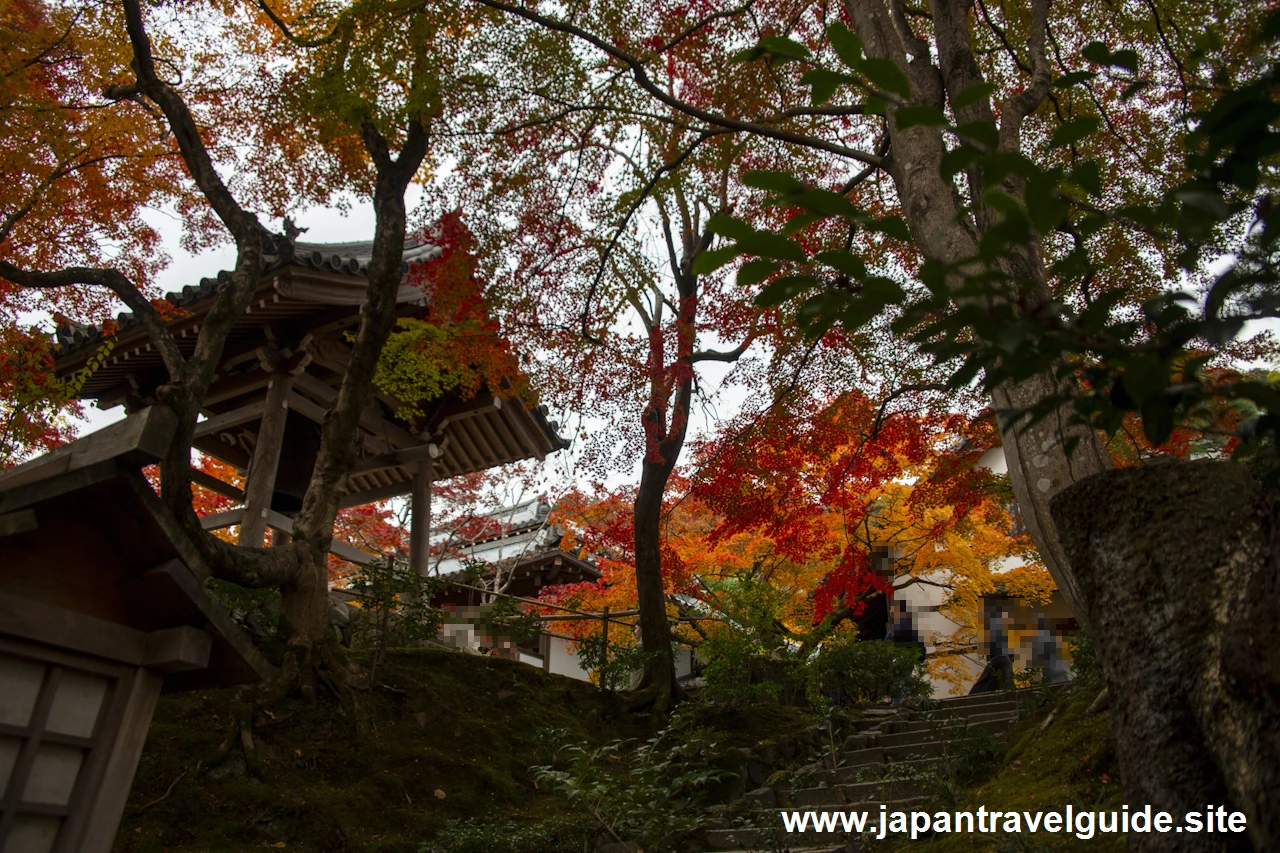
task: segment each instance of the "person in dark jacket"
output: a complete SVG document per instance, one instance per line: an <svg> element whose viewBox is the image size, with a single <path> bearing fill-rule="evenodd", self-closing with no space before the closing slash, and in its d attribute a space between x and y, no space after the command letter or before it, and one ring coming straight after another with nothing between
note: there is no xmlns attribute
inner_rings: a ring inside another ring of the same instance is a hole
<svg viewBox="0 0 1280 853"><path fill-rule="evenodd" d="M918 653L919 659L923 660L926 653L926 646L921 639L915 623L914 616L905 600L899 600L894 603L894 620L885 639L901 648L914 650ZM892 703L894 707L900 706L906 691L907 679L903 678L895 687Z"/></svg>
<svg viewBox="0 0 1280 853"><path fill-rule="evenodd" d="M1012 661L1008 648L1007 630L1010 620L998 604L988 603L984 608L984 621L988 637L987 646L987 663L983 671L969 692L970 695L995 692L1012 688L1014 683Z"/></svg>

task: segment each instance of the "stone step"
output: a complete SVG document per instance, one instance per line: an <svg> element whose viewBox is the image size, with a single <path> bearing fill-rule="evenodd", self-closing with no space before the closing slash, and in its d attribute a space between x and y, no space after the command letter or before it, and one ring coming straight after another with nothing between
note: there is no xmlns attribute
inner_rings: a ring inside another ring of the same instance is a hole
<svg viewBox="0 0 1280 853"><path fill-rule="evenodd" d="M1016 713L1011 710L995 710L995 711L940 717L936 716L929 718L893 723L886 733L895 734L906 732L926 731L937 728L941 725L962 723L971 725L991 722L1016 721Z"/></svg>
<svg viewBox="0 0 1280 853"><path fill-rule="evenodd" d="M952 740L964 737L972 737L984 732L994 734L1009 730L1013 721L1006 718L997 718L981 722L940 725L899 733L876 735L876 748L882 748L941 740Z"/></svg>
<svg viewBox="0 0 1280 853"><path fill-rule="evenodd" d="M918 712L917 719L954 719L1001 713L1014 717L1018 712L1020 703L1016 700L1008 699L1001 699L991 701L954 706L943 706L935 709Z"/></svg>
<svg viewBox="0 0 1280 853"><path fill-rule="evenodd" d="M940 761L947 755L956 752L958 748L968 741L964 737L950 740L934 740L901 744L896 746L885 747L885 758L887 763L902 762L923 759L932 759Z"/></svg>
<svg viewBox="0 0 1280 853"><path fill-rule="evenodd" d="M786 798L789 808L809 808L825 806L838 807L848 804L864 803L915 797L923 794L923 785L918 780L900 780L891 779L850 782L841 784L804 788L791 792Z"/></svg>
<svg viewBox="0 0 1280 853"><path fill-rule="evenodd" d="M954 697L949 697L939 700L937 704L947 707L959 707L993 701L1009 701L1020 702L1028 696L1034 695L1038 690L1047 689L1043 688L1024 688L990 693L976 694ZM1056 693L1069 687L1072 682L1068 681L1046 687L1051 692Z"/></svg>
<svg viewBox="0 0 1280 853"><path fill-rule="evenodd" d="M841 784L849 784L880 780L892 780L911 776L941 761L941 755L903 761L869 764L858 767L843 766L836 771L828 770L815 771L805 778L805 787L831 787Z"/></svg>

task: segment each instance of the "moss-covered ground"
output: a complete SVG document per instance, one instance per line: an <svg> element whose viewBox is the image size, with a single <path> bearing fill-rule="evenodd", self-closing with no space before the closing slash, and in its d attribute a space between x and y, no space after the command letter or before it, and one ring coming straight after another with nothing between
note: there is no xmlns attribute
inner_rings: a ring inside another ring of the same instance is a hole
<svg viewBox="0 0 1280 853"><path fill-rule="evenodd" d="M1063 811L1069 803L1077 810L1119 810L1123 801L1109 713L1086 713L1099 689L1076 688L1039 707L1029 709L1022 721L1002 741L998 759L961 786L943 783L929 810L976 811L979 806L998 811ZM910 853L1039 853L1043 851L1089 851L1093 853L1122 853L1126 848L1126 836L1119 834L1095 834L1087 840L1058 833L1024 833L1019 835L994 833L940 835L909 845ZM1040 729L1051 713L1053 717L1047 729Z"/></svg>
<svg viewBox="0 0 1280 853"><path fill-rule="evenodd" d="M210 770L210 762L232 726L233 691L210 691L161 697L114 848L117 853L214 853L275 849L340 853L356 851L415 853L453 820L486 821L490 832L504 833L570 813L563 800L536 785L530 767L550 761L540 731L564 729L576 740L593 744L652 735L648 716L626 714L615 700L593 687L511 661L430 650L395 651L380 669L381 688L360 695L364 734L334 701L287 700L258 712L254 725L258 773L249 772L239 750ZM1121 797L1109 716L1086 712L1097 690L1076 689L1032 710L1001 743L980 744L935 782L931 810L1023 810L1119 808ZM696 724L716 731L723 747L748 749L811 724L814 719L796 708L768 705L705 704L695 707ZM1091 840L1044 833L1018 836L952 834L915 842L912 853L1088 850L1094 853L1120 853L1126 841L1122 835L1095 835ZM900 846L884 842L877 851Z"/></svg>
<svg viewBox="0 0 1280 853"><path fill-rule="evenodd" d="M550 761L537 733L549 729L565 729L579 740L595 744L651 735L647 715L627 715L610 697L589 685L508 660L429 650L395 651L379 670L379 681L388 687L359 695L367 724L364 735L334 701L286 700L259 713L254 721L255 752L261 759L259 775L249 773L238 749L211 771L208 765L232 725L233 691L210 691L161 697L114 848L117 853L212 853L272 849L343 853L350 851L415 852L451 820L479 819L527 825L566 811L564 802L536 786L529 767ZM698 710L699 724L718 730L725 746L746 746L813 722L797 709L781 707L706 706Z"/></svg>

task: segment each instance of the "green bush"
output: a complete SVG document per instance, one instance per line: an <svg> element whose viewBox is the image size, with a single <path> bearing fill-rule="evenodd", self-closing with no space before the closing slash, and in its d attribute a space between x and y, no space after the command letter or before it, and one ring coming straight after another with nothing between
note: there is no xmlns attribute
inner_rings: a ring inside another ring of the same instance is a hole
<svg viewBox="0 0 1280 853"><path fill-rule="evenodd" d="M1091 633L1087 626L1081 626L1067 641L1071 656L1073 678L1078 686L1099 687L1104 684L1104 676Z"/></svg>
<svg viewBox="0 0 1280 853"><path fill-rule="evenodd" d="M777 666L752 635L729 630L710 633L698 651L707 661L701 675L705 698L714 701L735 701L739 702L776 701L782 692L782 679L772 676Z"/></svg>
<svg viewBox="0 0 1280 853"><path fill-rule="evenodd" d="M918 650L881 640L858 641L855 634L849 633L827 640L805 663L804 676L812 703L876 702L889 696L918 702L927 699L933 691L926 675L924 659Z"/></svg>
<svg viewBox="0 0 1280 853"><path fill-rule="evenodd" d="M634 674L645 671L657 653L644 651L642 647L635 645L625 645L611 642L606 645L603 635L598 634L578 641L576 653L583 668L597 677L599 687L611 691L629 688Z"/></svg>
<svg viewBox="0 0 1280 853"><path fill-rule="evenodd" d="M605 834L638 843L646 850L658 851L710 821L704 809L716 785L733 773L715 766L721 754L712 732L697 725L692 708L681 707L673 714L669 725L643 744L617 740L596 748L569 739L563 731L551 730L539 733L539 739L553 754L552 764L530 768L539 784L550 786L582 814L593 819Z"/></svg>
<svg viewBox="0 0 1280 853"><path fill-rule="evenodd" d="M483 819L450 821L431 842L424 843L419 849L419 853L579 853L584 849L585 841L594 831L590 822L582 817L557 815L529 824Z"/></svg>

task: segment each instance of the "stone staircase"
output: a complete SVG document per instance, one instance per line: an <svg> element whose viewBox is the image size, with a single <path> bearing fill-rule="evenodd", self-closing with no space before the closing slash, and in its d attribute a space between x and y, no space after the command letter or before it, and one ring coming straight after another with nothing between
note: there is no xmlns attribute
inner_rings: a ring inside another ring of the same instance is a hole
<svg viewBox="0 0 1280 853"><path fill-rule="evenodd" d="M870 709L860 723L860 731L845 738L834 768L829 758L795 773L789 784L748 791L739 802L720 809L722 815L706 833L706 853L744 853L748 851L804 851L808 853L850 853L864 849L856 834L822 831L784 832L779 811L868 811L868 827L877 826L882 803L889 811L909 810L928 801L926 786L983 733L998 735L1008 730L1017 718L1021 697L1018 691L943 699L928 710Z"/></svg>

